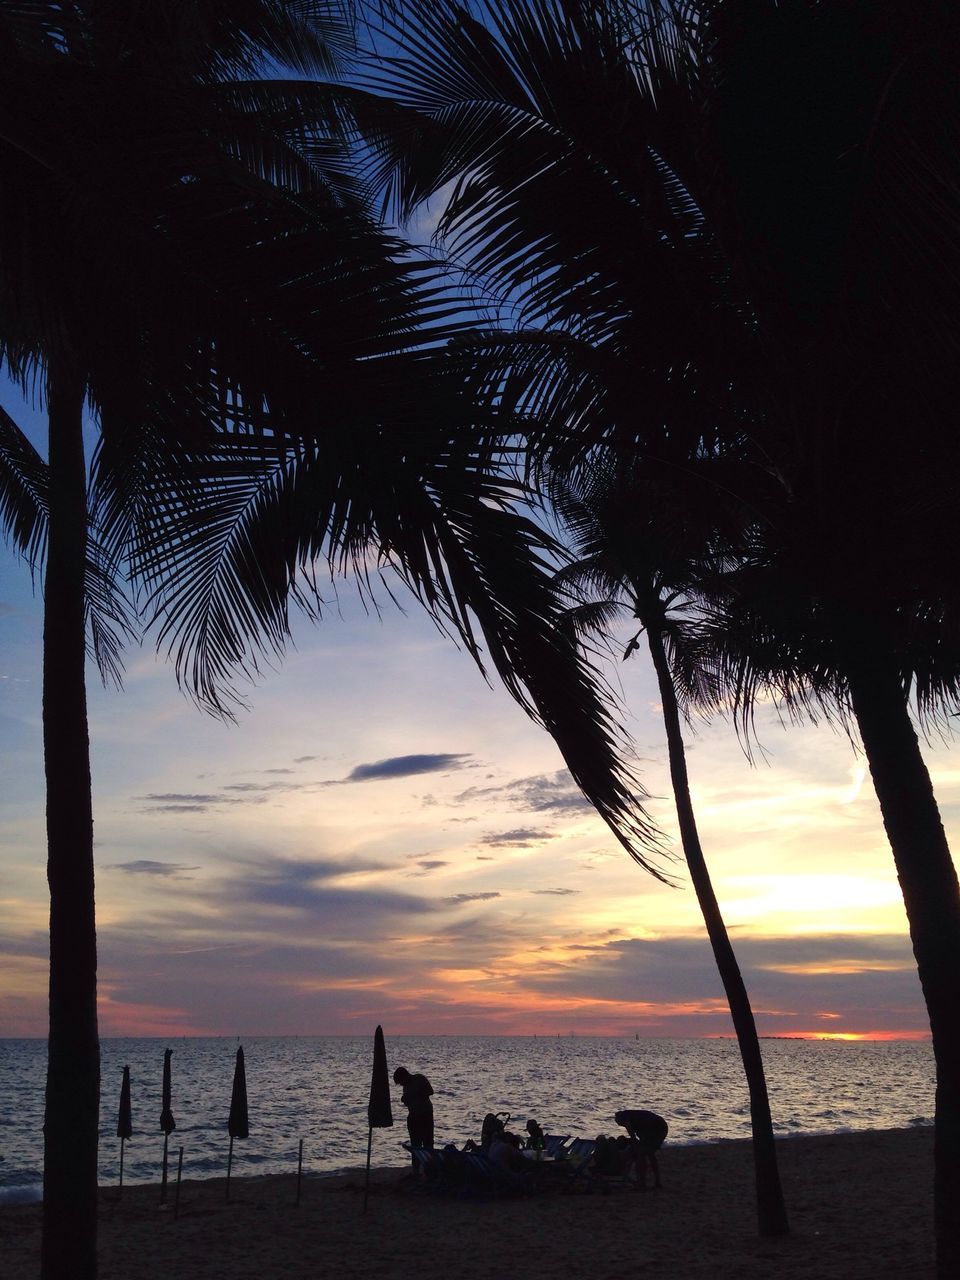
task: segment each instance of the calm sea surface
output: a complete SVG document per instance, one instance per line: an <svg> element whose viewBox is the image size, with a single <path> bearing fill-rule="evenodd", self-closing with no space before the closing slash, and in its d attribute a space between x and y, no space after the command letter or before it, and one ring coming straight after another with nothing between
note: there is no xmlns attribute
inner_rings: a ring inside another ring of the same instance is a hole
<svg viewBox="0 0 960 1280"><path fill-rule="evenodd" d="M642 1040L611 1038L387 1037L388 1064L426 1073L434 1086L437 1140L458 1142L478 1137L485 1112L512 1112L512 1129L534 1116L548 1132L587 1136L616 1130L612 1115L621 1106L655 1109L670 1122L670 1141L684 1144L749 1137L748 1099L736 1044L731 1040ZM366 1115L374 1045L371 1037L250 1038L244 1042L251 1137L234 1145L234 1172L236 1176L296 1171L298 1141L303 1138L305 1172L330 1173L362 1165L366 1155ZM134 1137L126 1143L124 1182L157 1181L164 1140L159 1125L163 1049L173 1048L173 1111L178 1126L170 1141L173 1174L179 1146L184 1147L184 1178L223 1177L229 1142L226 1128L237 1042L227 1038L129 1039L103 1040L100 1175L103 1185L117 1182L120 1143L115 1134L122 1067L131 1067ZM783 1135L932 1124L935 1073L930 1043L830 1042L767 1040L762 1044L776 1132ZM42 1121L46 1044L39 1040L0 1040L0 1200L37 1198L42 1176ZM374 1165L399 1165L407 1158L398 1145L406 1137L405 1114L394 1088L394 1128L373 1131Z"/></svg>

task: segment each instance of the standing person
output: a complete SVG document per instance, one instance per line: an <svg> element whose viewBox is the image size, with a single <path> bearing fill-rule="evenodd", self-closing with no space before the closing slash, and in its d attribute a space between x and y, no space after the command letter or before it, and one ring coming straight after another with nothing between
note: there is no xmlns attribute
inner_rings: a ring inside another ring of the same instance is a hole
<svg viewBox="0 0 960 1280"><path fill-rule="evenodd" d="M433 1089L427 1077L422 1074L411 1074L405 1067L398 1067L393 1074L394 1083L402 1086L402 1103L408 1108L407 1125L411 1146L434 1149L434 1125L433 1106L431 1100Z"/></svg>
<svg viewBox="0 0 960 1280"><path fill-rule="evenodd" d="M657 1114L646 1110L621 1110L615 1113L615 1122L626 1129L632 1141L635 1145L636 1169L641 1185L646 1185L646 1164L649 1163L653 1176L653 1186L660 1189L661 1184L656 1153L660 1148L668 1133L668 1123Z"/></svg>

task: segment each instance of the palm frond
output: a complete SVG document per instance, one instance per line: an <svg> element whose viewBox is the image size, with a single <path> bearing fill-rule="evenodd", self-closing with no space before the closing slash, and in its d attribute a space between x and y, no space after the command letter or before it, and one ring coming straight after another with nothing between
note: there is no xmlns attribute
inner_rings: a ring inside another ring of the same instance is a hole
<svg viewBox="0 0 960 1280"><path fill-rule="evenodd" d="M33 569L42 562L46 542L47 474L46 464L25 435L6 411L0 408L0 523L6 536Z"/></svg>

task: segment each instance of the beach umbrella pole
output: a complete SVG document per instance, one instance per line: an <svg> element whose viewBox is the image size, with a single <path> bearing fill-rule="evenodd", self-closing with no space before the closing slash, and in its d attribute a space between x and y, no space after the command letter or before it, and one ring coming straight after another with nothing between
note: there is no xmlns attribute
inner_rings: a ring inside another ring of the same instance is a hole
<svg viewBox="0 0 960 1280"><path fill-rule="evenodd" d="M164 1142L162 1164L161 1195L160 1200L163 1205L166 1201L168 1174L168 1139L169 1135L165 1133L164 1138Z"/></svg>
<svg viewBox="0 0 960 1280"><path fill-rule="evenodd" d="M178 1219L179 1211L183 1156L184 1147L180 1145L179 1152L177 1178L175 1195L174 1210L174 1219Z"/></svg>
<svg viewBox="0 0 960 1280"><path fill-rule="evenodd" d="M363 1208L363 1212L366 1214L370 1175L373 1127L368 1127L368 1141L364 1195Z"/></svg>
<svg viewBox="0 0 960 1280"><path fill-rule="evenodd" d="M124 1160L124 1151L125 1139L121 1137L120 1159L119 1178L119 1194L122 1194L123 1182Z"/></svg>
<svg viewBox="0 0 960 1280"><path fill-rule="evenodd" d="M234 1139L232 1135L230 1138L226 1184L225 1199L229 1201L230 1180L231 1174L232 1159Z"/></svg>
<svg viewBox="0 0 960 1280"><path fill-rule="evenodd" d="M301 1199L302 1166L303 1150L303 1141L302 1137L299 1141L298 1166L296 1200L296 1206L299 1207Z"/></svg>

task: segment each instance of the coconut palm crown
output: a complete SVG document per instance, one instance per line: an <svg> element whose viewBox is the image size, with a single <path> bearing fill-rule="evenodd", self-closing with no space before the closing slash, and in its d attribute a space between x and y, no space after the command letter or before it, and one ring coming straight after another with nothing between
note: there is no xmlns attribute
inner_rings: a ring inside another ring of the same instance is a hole
<svg viewBox="0 0 960 1280"><path fill-rule="evenodd" d="M863 741L903 891L937 1056L935 1195L939 1272L951 1276L960 1266L960 1034L960 890L911 718L908 692L916 690L920 714L950 715L960 689L956 537L958 438L951 426L957 401L960 123L955 81L960 15L951 3L884 0L826 6L813 0L610 0L491 0L476 4L405 4L369 79L397 108L391 128L370 134L376 157L370 173L401 211L443 190L440 236L465 269L486 280L507 315L547 333L553 358L529 356L532 341L504 338L477 383L547 424L528 436L537 455L576 472L599 439L627 455L654 459L665 431L688 454L727 441L744 448L737 499L754 514L724 605L733 633L750 637L725 659L745 708L759 688L780 690L799 711L827 706L850 716ZM571 376L558 335L589 346L599 374Z"/></svg>

